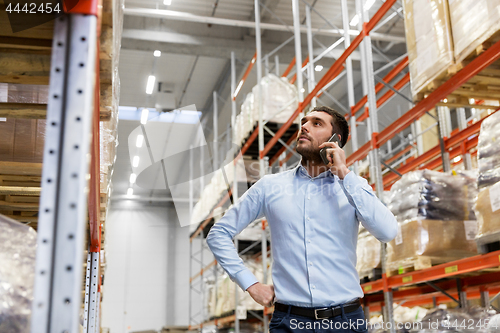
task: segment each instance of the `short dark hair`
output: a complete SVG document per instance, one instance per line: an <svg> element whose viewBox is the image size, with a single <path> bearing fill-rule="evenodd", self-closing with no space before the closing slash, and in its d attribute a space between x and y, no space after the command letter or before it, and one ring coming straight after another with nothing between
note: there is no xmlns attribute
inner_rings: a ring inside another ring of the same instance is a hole
<svg viewBox="0 0 500 333"><path fill-rule="evenodd" d="M336 133L341 135L341 147L344 147L348 139L349 135L349 126L347 121L343 115L339 112L329 107L325 106L318 106L313 108L310 112L317 111L325 112L332 116L332 120L331 122L333 129L332 135Z"/></svg>

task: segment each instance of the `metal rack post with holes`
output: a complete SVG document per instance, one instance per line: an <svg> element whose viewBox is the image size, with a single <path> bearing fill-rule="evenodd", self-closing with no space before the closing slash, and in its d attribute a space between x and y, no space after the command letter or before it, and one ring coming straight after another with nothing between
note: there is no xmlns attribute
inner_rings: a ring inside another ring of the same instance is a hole
<svg viewBox="0 0 500 333"><path fill-rule="evenodd" d="M32 309L31 332L79 332L82 292L82 267L85 233L88 213L90 224L90 241L85 298L85 332L99 332L99 287L100 215L99 169L99 87L98 42L98 1L89 1L77 5L55 20L50 73L49 99L47 111L47 124L42 175L42 192L40 202L34 300ZM92 156L92 163L86 158Z"/></svg>

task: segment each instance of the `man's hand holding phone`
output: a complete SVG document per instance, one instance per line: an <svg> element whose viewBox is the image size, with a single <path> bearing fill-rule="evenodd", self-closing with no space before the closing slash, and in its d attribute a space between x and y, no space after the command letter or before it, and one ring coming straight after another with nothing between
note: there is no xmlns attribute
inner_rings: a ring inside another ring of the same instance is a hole
<svg viewBox="0 0 500 333"><path fill-rule="evenodd" d="M322 158L325 163L330 169L333 174L338 176L342 180L350 171L347 167L346 163L346 159L344 150L340 147L338 143L339 141L338 137L335 133L328 142L325 142L319 146L320 150L320 155L322 155ZM324 160L326 156L327 161Z"/></svg>

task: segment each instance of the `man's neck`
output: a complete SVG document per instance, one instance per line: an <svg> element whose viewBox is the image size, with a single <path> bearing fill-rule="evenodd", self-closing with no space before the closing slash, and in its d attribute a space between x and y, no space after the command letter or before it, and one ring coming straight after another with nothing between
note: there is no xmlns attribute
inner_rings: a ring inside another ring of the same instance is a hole
<svg viewBox="0 0 500 333"><path fill-rule="evenodd" d="M308 174L312 177L316 177L320 174L328 170L328 167L321 161L313 161L302 158L301 163L302 166L307 170Z"/></svg>

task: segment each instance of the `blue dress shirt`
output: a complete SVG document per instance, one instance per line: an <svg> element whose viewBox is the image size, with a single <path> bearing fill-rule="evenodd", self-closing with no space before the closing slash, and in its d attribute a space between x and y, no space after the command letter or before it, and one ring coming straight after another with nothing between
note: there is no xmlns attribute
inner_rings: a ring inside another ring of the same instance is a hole
<svg viewBox="0 0 500 333"><path fill-rule="evenodd" d="M240 198L211 229L207 237L207 242L216 259L230 277L234 281L244 290L259 281L245 266L231 240L253 221L262 217L266 218L271 231L271 248L273 257L272 276L277 303L306 307L332 306L363 297L356 268L356 250L359 222L381 242L387 242L395 238L397 231L397 222L393 215L374 194L371 187L365 179L357 176L351 170L342 181L328 170L313 178L309 175L304 167L300 165L295 168L281 173L264 176L246 191Z"/></svg>

